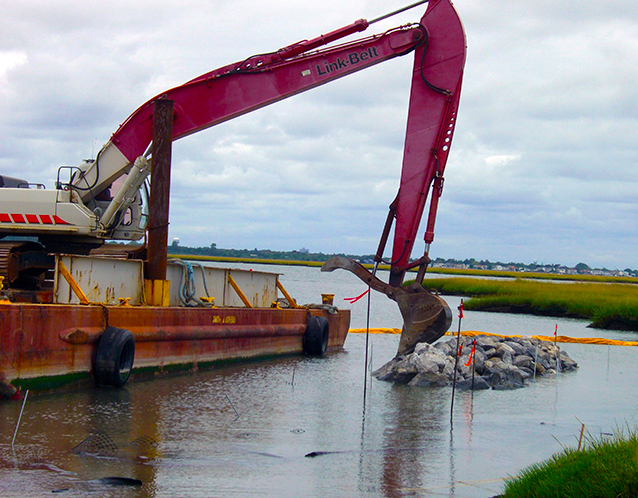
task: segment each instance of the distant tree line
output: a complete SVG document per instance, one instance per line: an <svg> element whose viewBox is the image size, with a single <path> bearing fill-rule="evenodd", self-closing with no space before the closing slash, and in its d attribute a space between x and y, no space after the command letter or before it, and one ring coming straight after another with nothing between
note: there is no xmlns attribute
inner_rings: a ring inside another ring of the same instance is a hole
<svg viewBox="0 0 638 498"><path fill-rule="evenodd" d="M196 255L225 257L249 259L249 258L288 261L303 261L324 262L334 256L343 256L364 263L373 263L375 255L357 255L341 253L330 254L311 252L305 248L289 251L275 251L268 249L232 249L218 248L216 243L201 247L189 247L179 245L179 240L175 239L168 247L168 253L172 255ZM557 272L563 265L553 264L539 264L535 262L530 264L515 262L506 262L483 260L478 260L471 258L460 260L452 258L445 259L440 257L433 260L434 264L450 266L461 265L467 268L487 269L506 268L513 268L519 271L546 271L552 268ZM585 263L581 262L572 267L580 273L587 273L592 269ZM628 268L623 271L633 275L638 274L635 270ZM609 271L604 267L602 271Z"/></svg>
<svg viewBox="0 0 638 498"><path fill-rule="evenodd" d="M363 258L372 260L372 255L367 256L353 255L341 253L333 254L315 253L303 248L299 250L285 251L275 251L268 249L228 249L220 248L214 243L209 246L199 247L192 247L180 246L178 242L174 241L168 248L168 253L174 255L178 255L182 254L239 258L244 258L267 259L289 261L307 261L324 262L334 256L343 256L351 259L360 260Z"/></svg>

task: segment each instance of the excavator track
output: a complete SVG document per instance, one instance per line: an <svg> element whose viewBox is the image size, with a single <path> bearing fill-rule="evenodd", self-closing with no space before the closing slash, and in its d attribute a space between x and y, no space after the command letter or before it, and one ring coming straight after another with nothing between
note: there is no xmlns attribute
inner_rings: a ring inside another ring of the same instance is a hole
<svg viewBox="0 0 638 498"><path fill-rule="evenodd" d="M44 279L44 275L48 270L53 268L53 258L46 253L44 248L38 243L31 241L2 241L0 244L0 276L4 278L3 283L4 289L25 289L34 290L39 288L42 284Z"/></svg>

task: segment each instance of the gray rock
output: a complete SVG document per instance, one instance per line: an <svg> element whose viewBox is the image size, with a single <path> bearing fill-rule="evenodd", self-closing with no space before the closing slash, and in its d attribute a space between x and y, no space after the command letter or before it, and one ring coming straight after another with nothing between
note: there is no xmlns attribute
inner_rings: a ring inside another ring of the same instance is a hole
<svg viewBox="0 0 638 498"><path fill-rule="evenodd" d="M450 385L450 380L442 376L435 373L427 372L422 372L413 377L409 382L408 385L412 386L427 387L444 387Z"/></svg>
<svg viewBox="0 0 638 498"><path fill-rule="evenodd" d="M508 390L519 389L524 387L523 383L519 383L515 381L510 379L507 379L501 383L491 386L495 390Z"/></svg>
<svg viewBox="0 0 638 498"><path fill-rule="evenodd" d="M477 368L483 365L487 358L484 352L480 351L477 349L475 352L475 360L474 362Z"/></svg>
<svg viewBox="0 0 638 498"><path fill-rule="evenodd" d="M533 359L529 356L523 354L516 356L517 357L513 360L513 364L517 367L521 367L530 368L533 364Z"/></svg>
<svg viewBox="0 0 638 498"><path fill-rule="evenodd" d="M507 340L503 342L503 345L507 345L508 346L513 350L515 355L521 355L525 353L525 349L523 345L517 342L511 340Z"/></svg>
<svg viewBox="0 0 638 498"><path fill-rule="evenodd" d="M453 349L448 342L439 342L434 345L435 348L439 350L445 355L451 355Z"/></svg>
<svg viewBox="0 0 638 498"><path fill-rule="evenodd" d="M495 356L496 356L496 348L485 348L484 351L486 358L491 358Z"/></svg>
<svg viewBox="0 0 638 498"><path fill-rule="evenodd" d="M515 356L508 351L503 352L503 353L501 358L504 363L509 364L513 364L513 357Z"/></svg>
<svg viewBox="0 0 638 498"><path fill-rule="evenodd" d="M444 355L439 356L434 354L421 354L423 355L418 355L414 362L417 369L417 373L431 372L437 374L442 371L446 363Z"/></svg>
<svg viewBox="0 0 638 498"><path fill-rule="evenodd" d="M467 378L472 375L471 374L471 367L464 364L468 361L466 357L465 361L459 361L457 368L457 370L461 378Z"/></svg>
<svg viewBox="0 0 638 498"><path fill-rule="evenodd" d="M496 349L500 343L496 337L492 336L478 336L475 338L478 345L485 349Z"/></svg>
<svg viewBox="0 0 638 498"><path fill-rule="evenodd" d="M536 366L536 374L537 376L541 376L545 374L546 373L546 369L540 363L536 363L535 368Z"/></svg>
<svg viewBox="0 0 638 498"><path fill-rule="evenodd" d="M487 381L481 376L475 376L474 380L474 384L472 384L472 378L465 379L457 383L456 388L460 390L471 390L473 385L473 390L487 390L491 387Z"/></svg>
<svg viewBox="0 0 638 498"><path fill-rule="evenodd" d="M517 366L517 371L519 372L522 377L523 381L533 377L533 372L530 372L529 369L523 368L518 368Z"/></svg>
<svg viewBox="0 0 638 498"><path fill-rule="evenodd" d="M377 370L372 373L374 377L380 380L392 381L394 377L393 370L395 365L400 361L400 357L395 357Z"/></svg>
<svg viewBox="0 0 638 498"><path fill-rule="evenodd" d="M485 362L484 365L485 369L487 370L500 369L498 370L502 369L504 364L503 360L497 357L493 357Z"/></svg>
<svg viewBox="0 0 638 498"><path fill-rule="evenodd" d="M486 380L493 388L497 390L516 389L524 386L524 377L522 372L518 369L510 365L503 364L503 368L499 369L495 369L489 372L489 376L486 376Z"/></svg>
<svg viewBox="0 0 638 498"><path fill-rule="evenodd" d="M454 377L454 362L451 358L450 356L450 361L446 361L446 363L442 372L441 371L441 375L450 380Z"/></svg>
<svg viewBox="0 0 638 498"><path fill-rule="evenodd" d="M462 350L457 362L458 338L454 337L447 341L434 344L417 344L413 353L395 358L373 373L377 379L423 387L437 387L450 386L455 377L458 389L471 389L471 379L474 371L474 389L485 389L491 387L496 390L518 389L525 386L525 381L533 377L535 369L537 377L550 373L556 373L556 362L559 357L561 371L575 370L579 365L552 343L527 338L507 338L501 339L491 336L477 336L473 362L469 361L472 346L475 339L470 337L461 338ZM535 364L536 353L539 359Z"/></svg>
<svg viewBox="0 0 638 498"><path fill-rule="evenodd" d="M392 365L388 364L385 365L373 373L374 376L380 380L391 381L403 384L407 384L419 372L413 361L410 361L409 356L405 357L401 356L391 360Z"/></svg>
<svg viewBox="0 0 638 498"><path fill-rule="evenodd" d="M572 371L577 369L579 365L575 361L565 354L566 353L561 352L560 357L561 363L561 367L563 371Z"/></svg>
<svg viewBox="0 0 638 498"><path fill-rule="evenodd" d="M428 353L435 347L430 344L426 343L417 343L414 349L414 353L417 355L420 355L424 353Z"/></svg>
<svg viewBox="0 0 638 498"><path fill-rule="evenodd" d="M514 349L508 345L504 343L501 343L496 349L496 356L503 358L503 356L507 353L509 353L512 357L516 355L516 353Z"/></svg>

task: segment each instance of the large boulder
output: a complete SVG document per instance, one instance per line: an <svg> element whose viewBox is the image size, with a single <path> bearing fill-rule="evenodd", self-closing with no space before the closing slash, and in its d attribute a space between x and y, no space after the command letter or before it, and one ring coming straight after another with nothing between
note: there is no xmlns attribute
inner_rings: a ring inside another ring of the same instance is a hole
<svg viewBox="0 0 638 498"><path fill-rule="evenodd" d="M411 379L408 385L412 386L429 387L443 387L451 385L451 380L437 373L429 372L423 372L418 374Z"/></svg>
<svg viewBox="0 0 638 498"><path fill-rule="evenodd" d="M513 361L513 365L520 368L521 367L530 368L533 364L533 358L530 357L525 354L521 354L517 356L516 356Z"/></svg>

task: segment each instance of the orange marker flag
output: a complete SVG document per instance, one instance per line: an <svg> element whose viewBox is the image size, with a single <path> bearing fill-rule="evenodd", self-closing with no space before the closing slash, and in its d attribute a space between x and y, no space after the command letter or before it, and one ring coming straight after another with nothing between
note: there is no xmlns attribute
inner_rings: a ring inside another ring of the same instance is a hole
<svg viewBox="0 0 638 498"><path fill-rule="evenodd" d="M370 288L367 289L367 290L358 296L354 297L346 298L344 298L345 301L349 301L351 304L356 302L365 296L370 290Z"/></svg>
<svg viewBox="0 0 638 498"><path fill-rule="evenodd" d="M471 364L475 351L476 341L474 341L467 363L464 365L469 367L470 363Z"/></svg>

